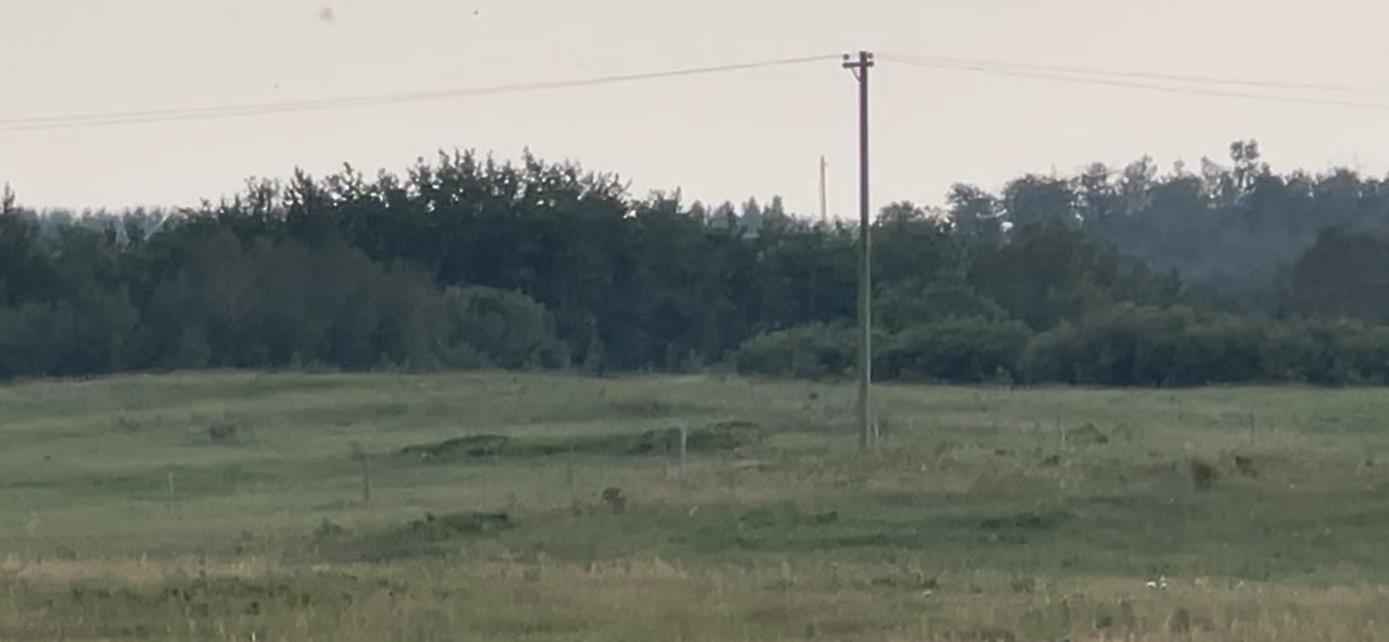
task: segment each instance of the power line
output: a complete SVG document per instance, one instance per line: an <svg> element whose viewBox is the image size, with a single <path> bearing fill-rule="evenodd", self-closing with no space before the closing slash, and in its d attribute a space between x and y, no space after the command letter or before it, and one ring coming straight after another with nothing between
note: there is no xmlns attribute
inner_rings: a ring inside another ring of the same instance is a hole
<svg viewBox="0 0 1389 642"><path fill-rule="evenodd" d="M1013 68L993 67L982 64L953 64L884 56L884 59L900 64L935 69L975 72L985 74L1099 86L1115 87L1184 95L1194 95L1322 106L1327 106L1382 111L1389 110L1389 103L1369 102L1317 97L1271 94L1245 91L1176 86L1142 82L1018 70Z"/></svg>
<svg viewBox="0 0 1389 642"><path fill-rule="evenodd" d="M34 131L240 117L437 101L627 83L651 80L733 72L837 59L839 55L820 55L631 74L605 76L572 80L508 84L483 87L307 100L206 107L78 114L55 116L0 119L0 132Z"/></svg>
<svg viewBox="0 0 1389 642"><path fill-rule="evenodd" d="M880 57L896 59L900 62L909 62L973 68L979 67L1048 73L1074 74L1212 85L1289 90L1312 91L1375 95L1386 95L1385 91L1364 87L1323 83L1296 82L1275 80L1124 70L1074 66L1046 65L1008 61L939 56L927 56L883 53Z"/></svg>
<svg viewBox="0 0 1389 642"><path fill-rule="evenodd" d="M0 119L0 133L67 129L230 118L319 111L474 98L732 72L832 60L836 54L775 59L723 65L557 81L506 84L469 88L204 107L108 112ZM1329 84L1290 82L1037 64L953 57L882 54L878 58L904 65L1039 80L1170 93L1373 110L1389 110L1389 103L1350 100L1328 97L1255 92L1229 87L1369 94L1383 93L1366 88ZM1161 83L1187 83L1211 87L1171 85Z"/></svg>

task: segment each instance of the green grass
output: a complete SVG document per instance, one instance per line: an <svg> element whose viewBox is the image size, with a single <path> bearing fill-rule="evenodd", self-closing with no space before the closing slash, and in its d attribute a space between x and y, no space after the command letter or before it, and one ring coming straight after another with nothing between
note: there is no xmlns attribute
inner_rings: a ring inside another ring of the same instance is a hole
<svg viewBox="0 0 1389 642"><path fill-rule="evenodd" d="M537 374L309 375L214 373L11 385L0 394L0 640L457 640L762 640L1099 639L1105 636L1180 640L1184 612L1197 639L1377 639L1374 620L1389 612L1389 391L1374 389L1218 388L1178 391L883 386L878 391L886 443L874 453L857 454L851 416L853 386L700 376L599 379ZM699 430L724 422L752 422L770 438L727 451L701 446L683 470L664 448L633 448L643 433L683 425ZM472 435L503 435L510 446L495 455L425 458L402 450ZM371 455L372 496L364 507L354 443ZM1217 472L1211 490L1196 489L1190 467L1199 460ZM621 513L600 498L606 488L619 488L628 502ZM1165 592L1144 587L1159 574L1170 578Z"/></svg>

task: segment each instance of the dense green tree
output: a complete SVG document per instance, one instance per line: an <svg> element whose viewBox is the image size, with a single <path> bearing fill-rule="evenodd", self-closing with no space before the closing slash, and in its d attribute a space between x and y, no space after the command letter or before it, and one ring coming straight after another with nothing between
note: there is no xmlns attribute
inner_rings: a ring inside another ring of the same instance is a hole
<svg viewBox="0 0 1389 642"><path fill-rule="evenodd" d="M808 376L846 375L854 363L857 228L798 220L777 198L711 206L685 203L678 191L633 198L620 178L526 155L513 164L458 151L415 163L402 175L366 175L350 166L320 178L299 170L286 181L253 180L237 195L181 212L32 212L0 191L0 377L92 374L127 369L179 367L577 367L593 371L697 368L729 361L745 371ZM944 213L905 202L886 206L873 221L874 299L881 375L963 381L1004 380L1136 385L1179 385L1263 379L1338 383L1383 381L1389 296L1381 273L1389 258L1389 189L1384 181L1342 169L1322 175L1273 173L1251 140L1232 144L1227 167L1205 159L1195 173L1180 164L1164 175L1146 157L1117 170L1096 163L1071 176L1024 175L995 194L969 184L951 187Z"/></svg>
<svg viewBox="0 0 1389 642"><path fill-rule="evenodd" d="M952 223L958 232L967 238L981 240L991 243L996 243L1002 239L1003 232L1001 206L996 197L975 185L954 184L948 193L947 200Z"/></svg>
<svg viewBox="0 0 1389 642"><path fill-rule="evenodd" d="M1005 219L1015 227L1022 227L1038 224L1054 224L1073 225L1081 220L1076 208L1078 197L1071 182L1067 179L1029 174L1009 182L1004 188L1001 199Z"/></svg>
<svg viewBox="0 0 1389 642"><path fill-rule="evenodd" d="M1289 311L1305 316L1328 317L1352 317L1379 322L1389 322L1389 242L1368 234L1333 228L1323 232L1313 247L1299 259L1293 268L1287 303Z"/></svg>

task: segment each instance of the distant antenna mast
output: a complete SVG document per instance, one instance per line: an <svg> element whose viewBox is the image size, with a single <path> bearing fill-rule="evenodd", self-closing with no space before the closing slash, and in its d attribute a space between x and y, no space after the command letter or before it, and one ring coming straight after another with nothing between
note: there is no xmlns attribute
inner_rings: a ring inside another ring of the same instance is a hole
<svg viewBox="0 0 1389 642"><path fill-rule="evenodd" d="M819 185L820 223L827 224L827 191L826 182L827 162L823 154L820 158L819 169Z"/></svg>

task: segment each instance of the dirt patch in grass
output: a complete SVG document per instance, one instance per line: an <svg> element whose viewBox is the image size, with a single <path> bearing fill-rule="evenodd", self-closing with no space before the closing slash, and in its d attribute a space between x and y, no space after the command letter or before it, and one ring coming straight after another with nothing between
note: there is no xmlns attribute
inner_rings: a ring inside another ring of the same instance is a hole
<svg viewBox="0 0 1389 642"><path fill-rule="evenodd" d="M410 446L399 451L402 456L443 463L500 457L515 458L552 456L569 453L586 455L623 456L679 453L681 434L680 428L664 428L635 434L627 433L577 436L569 439L543 438L515 438L493 434L479 434L450 439L440 442ZM759 424L743 421L729 421L688 429L685 438L688 452L725 452L765 444L770 436Z"/></svg>
<svg viewBox="0 0 1389 642"><path fill-rule="evenodd" d="M450 544L473 538L494 535L514 527L514 523L507 512L462 511L443 514L426 513L421 517L396 527L356 536L344 530L335 529L325 538L322 525L316 530L313 537L314 547L325 559L355 562L383 562L448 554L451 549Z"/></svg>

